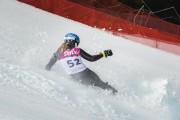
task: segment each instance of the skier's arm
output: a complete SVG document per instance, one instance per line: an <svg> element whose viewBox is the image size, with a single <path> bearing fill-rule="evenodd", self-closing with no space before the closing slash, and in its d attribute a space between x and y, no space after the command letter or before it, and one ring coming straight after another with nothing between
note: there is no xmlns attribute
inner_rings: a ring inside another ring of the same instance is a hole
<svg viewBox="0 0 180 120"><path fill-rule="evenodd" d="M92 62L95 61L96 61L103 57L103 55L101 53L97 55L91 55L85 52L84 50L80 49L81 56L85 59Z"/></svg>
<svg viewBox="0 0 180 120"><path fill-rule="evenodd" d="M57 59L57 55L58 54L54 53L49 62L46 66L45 69L49 71L50 71L52 67L56 62L58 58Z"/></svg>
<svg viewBox="0 0 180 120"><path fill-rule="evenodd" d="M101 52L97 55L91 55L85 52L84 50L80 49L81 56L85 59L92 62L95 61L96 61L103 57L112 56L112 51L110 50L106 50L102 52Z"/></svg>

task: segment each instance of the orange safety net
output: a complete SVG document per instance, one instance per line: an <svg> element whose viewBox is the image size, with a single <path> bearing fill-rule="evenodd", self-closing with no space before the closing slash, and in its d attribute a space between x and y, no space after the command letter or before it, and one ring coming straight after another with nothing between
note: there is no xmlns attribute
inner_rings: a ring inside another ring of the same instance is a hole
<svg viewBox="0 0 180 120"><path fill-rule="evenodd" d="M180 55L180 31L180 27L177 25L169 23L150 15L146 13L142 13L137 15L137 10L130 8L122 4L116 0L105 0L107 1L101 0L37 0L19 0L19 1L32 5L36 7L47 11L73 20L86 24L93 27L102 28L112 32L112 33L116 35L121 34L127 34L131 35L144 37L153 39L156 44L154 47L158 47L160 43L165 43L167 47L164 47L158 48L175 53ZM178 48L176 47L170 49L172 50L168 50L167 44L171 44L174 45L179 46Z"/></svg>
<svg viewBox="0 0 180 120"><path fill-rule="evenodd" d="M76 3L77 3L90 8L95 9L99 11L101 11L105 13L110 14L114 16L119 17L123 19L127 20L136 24L147 27L158 29L158 30L166 32L177 35L180 35L180 26L178 25L173 24L165 21L154 16L150 13L143 12L139 12L138 10L131 8L123 4L117 0L81 0L68 0Z"/></svg>

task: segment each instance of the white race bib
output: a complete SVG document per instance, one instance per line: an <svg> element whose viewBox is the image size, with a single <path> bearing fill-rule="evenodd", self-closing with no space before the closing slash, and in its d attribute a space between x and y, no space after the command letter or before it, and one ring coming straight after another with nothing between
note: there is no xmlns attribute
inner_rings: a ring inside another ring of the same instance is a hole
<svg viewBox="0 0 180 120"><path fill-rule="evenodd" d="M80 54L80 49L78 48L72 48L74 49L67 50L63 52L60 56L60 61L63 67L67 73L68 74L72 74L80 72L86 69L86 67L82 62Z"/></svg>

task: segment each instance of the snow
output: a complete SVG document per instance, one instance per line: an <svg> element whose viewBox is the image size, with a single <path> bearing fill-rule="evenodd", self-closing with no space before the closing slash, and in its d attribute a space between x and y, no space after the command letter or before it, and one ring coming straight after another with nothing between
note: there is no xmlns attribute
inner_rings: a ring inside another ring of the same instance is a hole
<svg viewBox="0 0 180 120"><path fill-rule="evenodd" d="M41 10L14 0L0 0L0 120L180 120L180 87L180 57L175 55L136 43L121 37L114 36L109 33L82 24ZM115 96L108 92L95 87L87 87L75 82L66 75L59 62L54 65L51 71L46 71L44 68L52 55L63 41L64 34L73 32L79 35L81 40L80 47L92 55L106 49L112 49L114 55L106 59L102 59L96 62L90 62L83 60L87 67L94 71L106 82L118 89L119 94Z"/></svg>

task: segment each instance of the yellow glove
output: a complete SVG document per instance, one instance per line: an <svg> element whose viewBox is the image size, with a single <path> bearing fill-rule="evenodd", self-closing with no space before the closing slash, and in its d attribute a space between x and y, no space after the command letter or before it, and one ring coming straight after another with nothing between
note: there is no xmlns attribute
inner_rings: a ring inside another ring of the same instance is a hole
<svg viewBox="0 0 180 120"><path fill-rule="evenodd" d="M112 56L113 55L112 50L105 50L101 52L103 56L103 57Z"/></svg>

